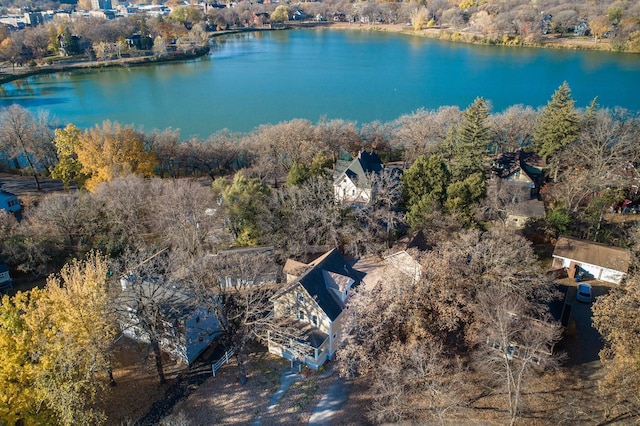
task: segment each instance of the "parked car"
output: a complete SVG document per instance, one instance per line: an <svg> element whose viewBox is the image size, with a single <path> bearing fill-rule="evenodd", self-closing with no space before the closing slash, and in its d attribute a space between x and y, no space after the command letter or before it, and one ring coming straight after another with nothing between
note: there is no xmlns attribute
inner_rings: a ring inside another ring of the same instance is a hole
<svg viewBox="0 0 640 426"><path fill-rule="evenodd" d="M584 283L580 283L578 286L576 295L576 299L580 302L589 303L592 301L592 288L590 284Z"/></svg>

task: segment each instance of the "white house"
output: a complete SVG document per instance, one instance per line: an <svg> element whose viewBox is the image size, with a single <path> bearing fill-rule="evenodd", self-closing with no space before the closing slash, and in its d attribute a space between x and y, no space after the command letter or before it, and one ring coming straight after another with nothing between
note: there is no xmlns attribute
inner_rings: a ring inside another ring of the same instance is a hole
<svg viewBox="0 0 640 426"><path fill-rule="evenodd" d="M290 360L301 362L316 370L335 354L342 333L343 311L351 290L361 283L361 274L348 265L336 248L307 264L288 260L285 269L288 281L286 286L274 296L274 317L280 324L292 331L290 335L269 335L268 342L269 351Z"/></svg>
<svg viewBox="0 0 640 426"><path fill-rule="evenodd" d="M601 281L617 284L619 284L627 273L631 262L631 252L626 249L608 246L604 244L579 239L571 237L562 236L558 240L555 247L553 255L553 268L566 268L570 271L574 271L578 268L585 272L588 276Z"/></svg>
<svg viewBox="0 0 640 426"><path fill-rule="evenodd" d="M17 212L21 210L21 204L18 196L14 194L4 190L0 190L0 210L5 210L8 212L13 213Z"/></svg>
<svg viewBox="0 0 640 426"><path fill-rule="evenodd" d="M362 204L367 204L372 201L375 195L373 186L371 180L371 175L380 173L383 169L383 165L376 153L360 152L354 160L350 162L340 161L336 164L336 168L334 176L334 193L336 201L340 202Z"/></svg>

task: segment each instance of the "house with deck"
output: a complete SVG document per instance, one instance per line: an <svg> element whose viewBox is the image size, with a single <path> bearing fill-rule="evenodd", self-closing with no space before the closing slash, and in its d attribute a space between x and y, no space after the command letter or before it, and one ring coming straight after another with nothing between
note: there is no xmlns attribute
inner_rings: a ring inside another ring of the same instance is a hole
<svg viewBox="0 0 640 426"><path fill-rule="evenodd" d="M268 347L270 352L288 359L305 364L310 368L317 369L335 354L341 338L345 305L351 293L361 283L361 274L350 266L337 249L333 249L308 264L291 260L286 261L284 271L287 277L287 284L273 297L274 307L274 318L283 326L292 331L289 335L282 335L268 334Z"/></svg>

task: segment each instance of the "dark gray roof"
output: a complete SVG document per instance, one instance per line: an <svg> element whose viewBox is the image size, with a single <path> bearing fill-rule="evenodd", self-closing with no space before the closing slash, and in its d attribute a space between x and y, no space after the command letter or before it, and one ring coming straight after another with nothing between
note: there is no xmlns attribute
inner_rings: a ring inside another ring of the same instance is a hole
<svg viewBox="0 0 640 426"><path fill-rule="evenodd" d="M343 171L341 170L345 164L344 160L340 160L336 165L336 171L340 174L336 177L339 178L342 174L346 174L350 179L356 183L358 187L366 188L370 187L369 179L367 177L369 174L382 172L383 165L376 153L372 152L371 153L364 151L359 154Z"/></svg>
<svg viewBox="0 0 640 426"><path fill-rule="evenodd" d="M297 280L325 313L333 322L340 314L344 307L343 303L332 290L328 288L323 271L330 272L352 278L355 282L352 287L358 285L361 280L362 276L348 264L337 249L333 249L309 264L311 268Z"/></svg>

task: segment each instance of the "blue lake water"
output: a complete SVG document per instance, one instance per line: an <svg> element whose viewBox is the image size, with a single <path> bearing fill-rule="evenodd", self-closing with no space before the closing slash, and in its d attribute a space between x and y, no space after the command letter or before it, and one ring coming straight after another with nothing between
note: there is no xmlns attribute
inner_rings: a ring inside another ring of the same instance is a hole
<svg viewBox="0 0 640 426"><path fill-rule="evenodd" d="M433 109L446 105L468 106L478 95L490 101L495 112L514 104L544 106L556 88L565 80L570 84L577 107L585 107L595 96L602 107L622 107L640 113L640 55L600 52L555 50L458 44L398 34L363 31L313 29L238 34L215 39L210 56L187 62L116 69L108 69L38 76L2 86L0 106L18 103L32 110L45 109L61 123L71 122L82 128L91 127L107 119L148 131L168 128L179 129L183 139L194 135L204 138L222 129L246 133L261 124L304 118L316 122L321 118L340 118L364 123L376 120L389 121L420 108Z"/></svg>

